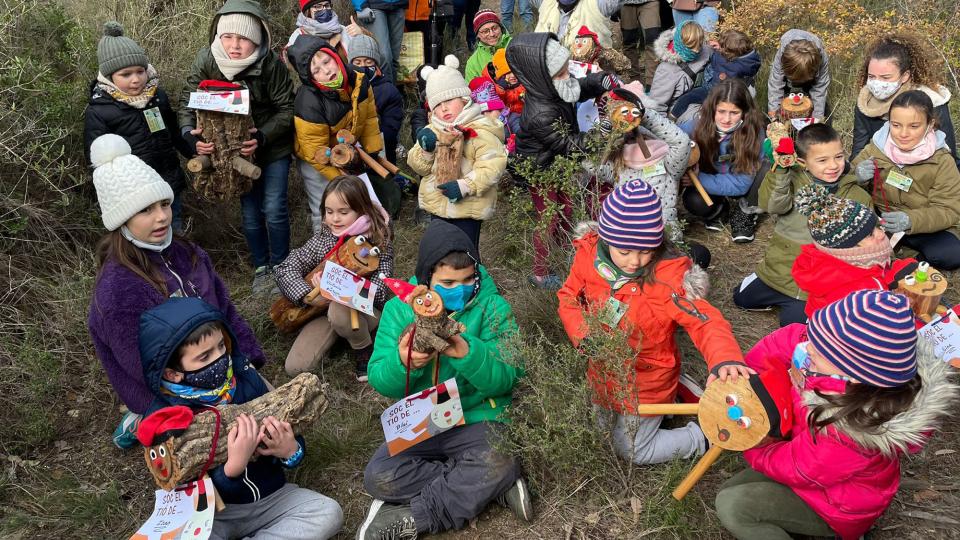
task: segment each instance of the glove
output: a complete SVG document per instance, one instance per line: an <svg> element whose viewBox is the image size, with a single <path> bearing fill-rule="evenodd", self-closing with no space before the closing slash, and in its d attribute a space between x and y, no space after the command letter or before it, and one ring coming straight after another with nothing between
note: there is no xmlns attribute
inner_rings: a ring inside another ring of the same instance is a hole
<svg viewBox="0 0 960 540"><path fill-rule="evenodd" d="M911 222L909 217L906 213L898 211L886 212L881 213L881 227L885 232L894 233L908 231L911 227Z"/></svg>
<svg viewBox="0 0 960 540"><path fill-rule="evenodd" d="M463 195L460 189L459 183L455 180L453 181L438 185L437 187L451 202L455 202L463 198Z"/></svg>
<svg viewBox="0 0 960 540"><path fill-rule="evenodd" d="M607 74L601 80L601 85L604 89L608 91L614 88L617 88L621 86L621 82L619 78L615 75Z"/></svg>
<svg viewBox="0 0 960 540"><path fill-rule="evenodd" d="M424 127L417 131L417 142L425 152L432 152L435 150L437 142L437 136L429 127Z"/></svg>
<svg viewBox="0 0 960 540"><path fill-rule="evenodd" d="M401 192L410 193L414 193L416 189L416 186L409 177L401 173L397 173L392 177L393 182L398 186Z"/></svg>
<svg viewBox="0 0 960 540"><path fill-rule="evenodd" d="M190 133L190 129L183 132L182 137L188 145L191 151L192 155L197 155L197 142L204 142L202 139Z"/></svg>
<svg viewBox="0 0 960 540"><path fill-rule="evenodd" d="M376 15L374 11L370 7L365 7L357 13L357 20L362 24L367 25L371 24L375 21Z"/></svg>
<svg viewBox="0 0 960 540"><path fill-rule="evenodd" d="M855 172L859 185L864 186L869 185L873 180L877 170L876 163L871 159L866 159L857 164Z"/></svg>

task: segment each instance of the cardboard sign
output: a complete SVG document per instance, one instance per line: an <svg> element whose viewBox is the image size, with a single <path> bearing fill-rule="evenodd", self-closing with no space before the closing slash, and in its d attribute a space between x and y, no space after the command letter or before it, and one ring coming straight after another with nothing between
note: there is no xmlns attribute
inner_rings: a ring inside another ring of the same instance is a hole
<svg viewBox="0 0 960 540"><path fill-rule="evenodd" d="M576 111L577 115L578 126L581 132L589 131L597 122L599 118L599 112L594 99L591 99L579 104Z"/></svg>
<svg viewBox="0 0 960 540"><path fill-rule="evenodd" d="M210 536L214 520L215 504L215 493L212 481L207 475L202 480L204 489L202 495L196 481L177 488L172 491L156 490L155 495L156 499L153 513L147 521L131 536L129 540L206 540Z"/></svg>
<svg viewBox="0 0 960 540"><path fill-rule="evenodd" d="M381 422L389 453L393 456L417 444L455 427L466 424L455 378L451 378L443 383L406 397L387 408L381 415Z"/></svg>
<svg viewBox="0 0 960 540"><path fill-rule="evenodd" d="M371 182L369 178L367 173L363 173L357 176L364 182L367 189L369 195L371 199L374 203L378 205L383 206L374 190Z"/></svg>
<svg viewBox="0 0 960 540"><path fill-rule="evenodd" d="M576 78L582 78L589 74L601 71L599 65L590 63L581 62L574 60L568 60L568 70L571 77Z"/></svg>
<svg viewBox="0 0 960 540"><path fill-rule="evenodd" d="M960 369L960 316L953 310L949 310L947 313L934 319L919 330L919 335L933 345L934 353L938 358L956 368Z"/></svg>
<svg viewBox="0 0 960 540"><path fill-rule="evenodd" d="M374 315L373 303L377 288L377 284L358 275L332 261L327 260L321 278L320 288L322 296L334 302L348 306L369 315Z"/></svg>
<svg viewBox="0 0 960 540"><path fill-rule="evenodd" d="M249 90L245 89L235 90L217 92L207 92L201 91L191 92L188 104L188 108L197 109L235 114L247 115L250 111L250 99Z"/></svg>

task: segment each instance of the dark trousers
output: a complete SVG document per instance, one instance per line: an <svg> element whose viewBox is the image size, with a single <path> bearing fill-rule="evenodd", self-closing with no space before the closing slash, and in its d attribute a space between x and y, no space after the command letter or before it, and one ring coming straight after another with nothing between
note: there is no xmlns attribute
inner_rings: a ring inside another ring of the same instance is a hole
<svg viewBox="0 0 960 540"><path fill-rule="evenodd" d="M508 490L520 476L520 468L513 458L496 450L493 444L504 428L497 422L482 422L453 428L391 457L385 443L379 447L367 465L364 474L364 487L371 496L389 503L410 505L419 532L433 533L464 527L498 496Z"/></svg>
<svg viewBox="0 0 960 540"><path fill-rule="evenodd" d="M744 287L741 283L735 290L733 294L734 303L739 307L745 309L765 309L771 307L779 307L779 321L781 327L794 323L806 323L805 306L805 301L793 298L771 288L757 277Z"/></svg>
<svg viewBox="0 0 960 540"><path fill-rule="evenodd" d="M710 87L704 85L690 90L677 98L672 106L671 113L674 118L679 118L687 109L691 104L702 104L709 93Z"/></svg>
<svg viewBox="0 0 960 540"><path fill-rule="evenodd" d="M435 216L437 219L441 219L461 229L470 239L473 243L478 254L480 253L480 232L483 221L466 218L447 218Z"/></svg>
<svg viewBox="0 0 960 540"><path fill-rule="evenodd" d="M954 270L960 267L960 239L947 230L933 233L922 233L905 235L902 240L902 244L919 252L921 260L927 261L930 265L939 270Z"/></svg>

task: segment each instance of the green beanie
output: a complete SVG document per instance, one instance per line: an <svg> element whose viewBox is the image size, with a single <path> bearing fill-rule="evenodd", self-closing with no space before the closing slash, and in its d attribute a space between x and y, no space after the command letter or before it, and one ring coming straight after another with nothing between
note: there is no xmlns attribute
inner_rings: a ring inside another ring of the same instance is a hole
<svg viewBox="0 0 960 540"><path fill-rule="evenodd" d="M97 55L100 73L107 77L111 76L114 72L130 66L141 66L146 68L149 62L145 51L133 40L123 35L123 27L117 22L109 22L104 25L104 36L100 39L97 49Z"/></svg>

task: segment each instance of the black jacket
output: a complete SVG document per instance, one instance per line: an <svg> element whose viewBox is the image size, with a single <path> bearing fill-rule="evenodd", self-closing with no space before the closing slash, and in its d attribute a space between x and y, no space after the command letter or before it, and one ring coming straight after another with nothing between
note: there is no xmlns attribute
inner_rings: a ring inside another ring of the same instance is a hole
<svg viewBox="0 0 960 540"><path fill-rule="evenodd" d="M85 113L84 146L86 162L90 163L90 147L93 141L100 136L109 133L121 136L128 142L133 153L161 175L177 194L186 186L186 179L177 155L178 151L187 158L191 157L191 150L179 135L178 131L177 118L164 91L158 87L156 94L148 103L144 109L139 109L118 101L98 87L95 79L90 88L91 96ZM165 128L151 134L144 112L154 108L159 109Z"/></svg>
<svg viewBox="0 0 960 540"><path fill-rule="evenodd" d="M558 39L551 33L525 33L515 36L506 49L506 58L514 73L526 90L523 110L520 120L520 131L516 137L516 156L535 159L539 167L549 166L557 155L565 155L581 148L583 143L583 134L579 132L574 104L564 102L556 91L546 65L545 51L548 38ZM579 79L581 87L581 101L599 97L605 91L600 82L606 74L601 72Z"/></svg>
<svg viewBox="0 0 960 540"><path fill-rule="evenodd" d="M871 141L873 136L888 120L883 116L873 117L868 116L862 112L859 106L855 106L852 158L857 156ZM955 135L949 109L949 103L945 103L934 108L934 115L938 122L938 130L943 131L946 137L945 141L954 159L960 167L960 162L957 158Z"/></svg>
<svg viewBox="0 0 960 540"><path fill-rule="evenodd" d="M386 77L380 75L372 78L371 82L373 89L377 112L379 117L380 129L384 137L387 159L392 162L396 161L396 149L399 133L405 113L403 97L397 87Z"/></svg>

